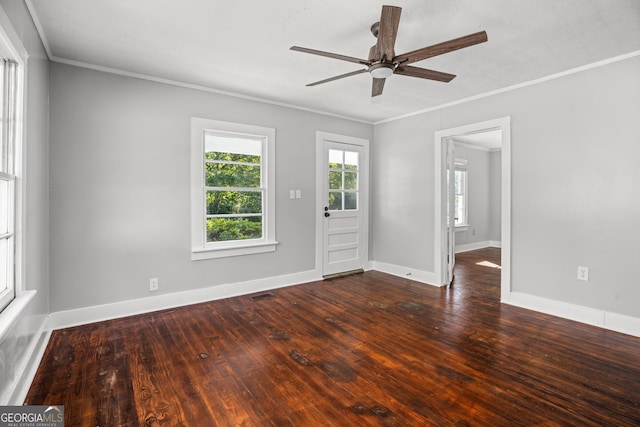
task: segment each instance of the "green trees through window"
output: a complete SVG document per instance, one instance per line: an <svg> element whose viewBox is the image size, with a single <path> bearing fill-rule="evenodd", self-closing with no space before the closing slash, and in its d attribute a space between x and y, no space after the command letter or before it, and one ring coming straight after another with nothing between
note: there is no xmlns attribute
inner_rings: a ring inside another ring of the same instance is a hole
<svg viewBox="0 0 640 427"><path fill-rule="evenodd" d="M329 209L333 211L340 210L356 210L358 207L358 152L329 149L329 186L328 203Z"/></svg>
<svg viewBox="0 0 640 427"><path fill-rule="evenodd" d="M262 153L263 139L250 136L228 136L208 132L205 136L205 180L206 202L206 237L208 242L255 239L260 239L263 235L263 211L264 201Z"/></svg>

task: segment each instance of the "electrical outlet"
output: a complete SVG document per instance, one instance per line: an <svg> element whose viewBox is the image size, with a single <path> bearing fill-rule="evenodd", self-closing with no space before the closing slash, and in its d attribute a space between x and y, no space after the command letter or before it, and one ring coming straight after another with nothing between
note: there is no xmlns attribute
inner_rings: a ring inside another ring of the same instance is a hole
<svg viewBox="0 0 640 427"><path fill-rule="evenodd" d="M159 287L159 282L158 278L151 278L149 282L149 291L158 291Z"/></svg>
<svg viewBox="0 0 640 427"><path fill-rule="evenodd" d="M587 267L582 266L578 266L577 277L578 280L587 281L588 281L589 273L589 268Z"/></svg>

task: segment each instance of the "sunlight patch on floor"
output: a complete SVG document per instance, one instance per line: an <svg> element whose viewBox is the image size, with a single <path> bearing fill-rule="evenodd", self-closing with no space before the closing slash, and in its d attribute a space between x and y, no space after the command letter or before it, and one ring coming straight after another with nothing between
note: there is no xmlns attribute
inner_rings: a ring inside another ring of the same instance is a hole
<svg viewBox="0 0 640 427"><path fill-rule="evenodd" d="M501 266L497 264L485 260L477 263L475 264L477 265L494 268L501 269Z"/></svg>

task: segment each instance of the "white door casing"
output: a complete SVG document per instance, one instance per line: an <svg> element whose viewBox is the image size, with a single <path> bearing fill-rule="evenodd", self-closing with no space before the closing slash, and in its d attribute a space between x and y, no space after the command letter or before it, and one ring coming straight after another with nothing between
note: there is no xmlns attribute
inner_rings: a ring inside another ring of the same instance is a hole
<svg viewBox="0 0 640 427"><path fill-rule="evenodd" d="M447 236L446 241L447 263L447 267L445 271L444 284L451 285L454 277L455 257L455 168L455 163L454 144L452 138L445 138L446 144L446 169L447 181L446 200L447 207L446 209L448 218L447 221Z"/></svg>
<svg viewBox="0 0 640 427"><path fill-rule="evenodd" d="M368 254L368 157L369 140L318 131L316 137L317 169L316 173L317 213L317 267L323 277L356 270L364 269Z"/></svg>
<svg viewBox="0 0 640 427"><path fill-rule="evenodd" d="M447 141L450 137L492 130L500 130L502 135L502 150L501 161L502 165L501 178L501 279L501 301L509 300L511 292L511 141L511 117L504 117L482 122L436 131L434 145L435 149L434 176L434 211L435 215L434 234L435 275L438 285L445 285L448 268L447 262L446 195L445 189Z"/></svg>

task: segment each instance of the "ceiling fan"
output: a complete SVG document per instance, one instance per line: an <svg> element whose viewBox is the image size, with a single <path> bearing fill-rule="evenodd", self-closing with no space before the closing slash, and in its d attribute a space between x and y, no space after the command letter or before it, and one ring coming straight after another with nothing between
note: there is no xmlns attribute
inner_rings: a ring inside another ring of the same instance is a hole
<svg viewBox="0 0 640 427"><path fill-rule="evenodd" d="M394 74L446 82L450 82L456 75L412 66L408 64L488 41L486 31L479 32L408 52L400 55L395 55L394 47L399 25L401 7L389 6L384 5L382 9L380 21L375 23L371 27L371 31L377 39L376 45L372 46L369 52L368 60L312 49L292 45L291 50L342 60L366 66L367 68L336 76L305 85L314 86L359 74L369 72L373 78L372 91L372 98L382 93L386 78Z"/></svg>

